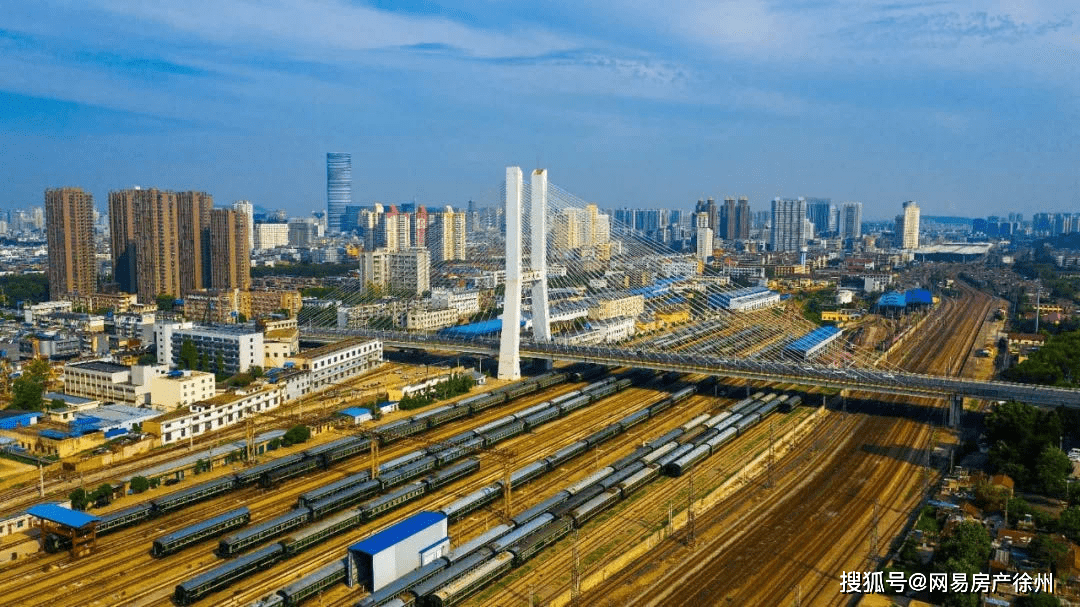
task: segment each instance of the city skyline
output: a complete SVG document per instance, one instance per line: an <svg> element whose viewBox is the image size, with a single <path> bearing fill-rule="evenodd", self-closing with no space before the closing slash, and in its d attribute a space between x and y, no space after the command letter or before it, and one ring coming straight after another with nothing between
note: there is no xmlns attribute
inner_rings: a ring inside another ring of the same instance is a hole
<svg viewBox="0 0 1080 607"><path fill-rule="evenodd" d="M563 186L606 208L684 208L702 196L745 195L760 206L775 197L819 196L863 202L866 219L887 219L901 200L917 199L928 215L1005 214L1014 200L1031 199L1050 213L1080 208L1080 182L1069 161L1076 156L1076 65L1037 60L1072 53L1078 29L1066 7L1056 1L985 7L970 0L955 0L927 5L817 3L811 11L765 4L586 7L556 3L527 19L517 5L382 3L254 7L245 3L194 4L182 11L101 1L72 8L42 1L11 12L0 35L0 140L6 152L0 171L0 208L27 207L46 188L78 185L103 202L108 191L143 184L180 191L194 189L298 214L325 207L325 153L349 150L355 162L355 204L415 199L429 206L495 200L502 165L548 166ZM500 102L511 89L517 93L513 105Z"/></svg>

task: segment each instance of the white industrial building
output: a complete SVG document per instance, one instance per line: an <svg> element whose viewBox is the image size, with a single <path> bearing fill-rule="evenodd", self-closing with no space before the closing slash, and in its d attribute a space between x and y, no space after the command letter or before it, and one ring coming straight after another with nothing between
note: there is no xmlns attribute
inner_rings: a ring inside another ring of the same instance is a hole
<svg viewBox="0 0 1080 607"><path fill-rule="evenodd" d="M349 547L346 578L350 585L360 584L370 592L376 591L397 579L449 553L450 544L447 532L447 516L439 512L421 512L387 528Z"/></svg>
<svg viewBox="0 0 1080 607"><path fill-rule="evenodd" d="M383 360L382 342L378 340L352 339L302 352L290 359L294 366L311 374L309 390L316 391L328 385L339 382L379 366Z"/></svg>
<svg viewBox="0 0 1080 607"><path fill-rule="evenodd" d="M148 421L143 424L143 430L159 436L163 445L189 439L202 434L236 424L252 415L277 408L285 401L285 392L284 385L274 384L261 384L218 395Z"/></svg>

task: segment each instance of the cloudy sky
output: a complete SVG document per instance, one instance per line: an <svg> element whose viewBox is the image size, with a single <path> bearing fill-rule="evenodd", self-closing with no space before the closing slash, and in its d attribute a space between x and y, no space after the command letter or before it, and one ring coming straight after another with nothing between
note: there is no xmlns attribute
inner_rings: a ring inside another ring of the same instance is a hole
<svg viewBox="0 0 1080 607"><path fill-rule="evenodd" d="M102 207L108 190L136 185L207 190L222 204L240 198L298 214L325 207L325 152L353 153L353 203L416 201L429 205L494 200L506 165L547 166L553 182L604 207L686 207L702 196L747 195L759 210L774 196L818 196L865 202L867 219L893 216L903 200L917 199L927 214L978 216L1011 211L1080 211L1080 6L1068 0L877 0L544 2L404 0L190 0L184 3L113 0L0 2L0 208L41 204L43 188L73 184L91 190Z"/></svg>

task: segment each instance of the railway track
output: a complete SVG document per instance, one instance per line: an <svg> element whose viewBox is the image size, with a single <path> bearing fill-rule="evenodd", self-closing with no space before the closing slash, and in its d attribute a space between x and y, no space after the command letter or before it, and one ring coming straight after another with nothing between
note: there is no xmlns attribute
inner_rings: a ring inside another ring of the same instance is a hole
<svg viewBox="0 0 1080 607"><path fill-rule="evenodd" d="M83 475L76 473L54 472L45 477L47 497L53 499L66 499L66 493L82 485L93 486L175 459L189 452L188 444L175 444L157 451L152 455L138 458ZM255 432L259 433L279 428L281 424L280 417L289 417L305 406L310 407L312 403L323 401L328 397L335 398L348 392L352 392L365 385L370 386L373 382L382 381L399 370L402 366L392 363L387 363L372 372L349 380L345 383L314 395L305 396L301 401L289 403L273 411L274 417L256 416ZM5 510L19 508L41 500L36 485L0 491L0 504L4 505ZM243 439L246 431L242 424L195 439L193 446L202 449L219 444ZM316 410L310 408L309 416Z"/></svg>
<svg viewBox="0 0 1080 607"><path fill-rule="evenodd" d="M906 516L921 496L920 487L933 480L914 473L925 463L919 460L931 446L929 438L939 401L919 400L925 411L918 419L899 419L885 415L849 416L859 419L855 439L832 445L835 453L825 466L783 478L777 492L745 491L697 518L703 536L715 534L701 551L690 551L672 539L660 545L646 562L636 562L583 597L583 604L614 605L632 604L673 605L723 604L738 605L779 605L799 600L802 605L839 605L851 598L839 594L839 571L872 568L886 551L890 539L903 528ZM942 321L942 334L916 336L900 364L909 370L957 373L973 347L981 324L990 311L994 299L971 289L964 289L964 297L951 308L956 313ZM647 587L629 585L665 564L669 572L653 578ZM792 454L797 458L806 456L808 444ZM684 577L674 572L698 565ZM877 551L870 553L871 543L876 543Z"/></svg>
<svg viewBox="0 0 1080 607"><path fill-rule="evenodd" d="M247 487L160 517L149 522L102 537L98 552L90 558L73 560L65 553L28 560L0 573L0 586L15 589L5 595L8 604L39 604L40 597L55 594L67 597L68 590L95 587L102 598L123 588L116 588L133 566L152 575L167 573L176 568L173 559L154 560L149 554L149 544L153 538L242 505L251 508L253 523L287 511L294 505L299 495L349 474L365 469L370 465L367 457L324 472L287 482L272 490ZM478 427L506 414L520 410L580 387L585 384L561 384L543 392L525 396L508 405L487 410L479 415L441 426L425 437L437 442L467 429ZM217 540L184 551L185 569L170 572L182 579L216 565L219 561L208 550ZM380 450L380 460L385 461L416 449L417 445L404 441ZM52 569L47 579L35 584L34 579L44 569ZM96 596L78 604L91 604ZM102 605L115 604L107 600Z"/></svg>

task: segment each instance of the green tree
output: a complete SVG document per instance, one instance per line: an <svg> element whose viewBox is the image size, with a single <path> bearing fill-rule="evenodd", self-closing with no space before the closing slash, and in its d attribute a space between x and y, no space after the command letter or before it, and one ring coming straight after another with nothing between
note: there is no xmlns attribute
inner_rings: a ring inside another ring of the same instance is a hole
<svg viewBox="0 0 1080 607"><path fill-rule="evenodd" d="M305 442L310 438L311 433L309 427L302 425L296 425L288 430L283 437L283 441L289 444L297 444Z"/></svg>
<svg viewBox="0 0 1080 607"><path fill-rule="evenodd" d="M66 405L62 399L56 398L50 399L49 407L52 409L62 409L66 407Z"/></svg>
<svg viewBox="0 0 1080 607"><path fill-rule="evenodd" d="M246 323L248 319L247 319L246 315L242 313L238 313L237 317L237 322L241 324Z"/></svg>
<svg viewBox="0 0 1080 607"><path fill-rule="evenodd" d="M164 311L170 311L174 310L175 298L172 294L160 294L156 296L156 301L158 309Z"/></svg>
<svg viewBox="0 0 1080 607"><path fill-rule="evenodd" d="M138 494L150 489L150 483L148 479L142 476L134 476L130 482L130 487L132 492Z"/></svg>
<svg viewBox="0 0 1080 607"><path fill-rule="evenodd" d="M90 501L90 497L85 490L81 488L78 488L69 493L68 497L71 503L71 507L76 510L85 510Z"/></svg>
<svg viewBox="0 0 1080 607"><path fill-rule="evenodd" d="M40 411L44 409L43 396L51 368L47 360L43 358L36 358L26 364L21 375L12 382L12 402L9 408L31 411Z"/></svg>
<svg viewBox="0 0 1080 607"><path fill-rule="evenodd" d="M274 438L267 444L267 449L271 451L276 450L281 447L282 442L280 438Z"/></svg>
<svg viewBox="0 0 1080 607"><path fill-rule="evenodd" d="M139 356L137 363L140 365L151 365L156 364L157 360L156 354L151 353L144 353Z"/></svg>
<svg viewBox="0 0 1080 607"><path fill-rule="evenodd" d="M1072 541L1076 542L1080 542L1080 507L1072 506L1062 511L1058 520L1057 529Z"/></svg>
<svg viewBox="0 0 1080 607"><path fill-rule="evenodd" d="M254 378L259 378L263 376L264 372L263 368L260 366L254 365L249 368L248 373Z"/></svg>
<svg viewBox="0 0 1080 607"><path fill-rule="evenodd" d="M226 372L224 359L221 351L218 351L215 356L214 363L214 373L224 373Z"/></svg>
<svg viewBox="0 0 1080 607"><path fill-rule="evenodd" d="M198 370L206 372L210 372L210 369L207 352L203 351L198 354Z"/></svg>
<svg viewBox="0 0 1080 607"><path fill-rule="evenodd" d="M1029 552L1032 557L1041 567L1048 568L1056 572L1059 566L1063 565L1067 562L1067 558L1069 554L1069 547L1067 542L1047 534L1039 533L1032 541L1029 548Z"/></svg>
<svg viewBox="0 0 1080 607"><path fill-rule="evenodd" d="M1066 479L1072 471L1072 463L1064 452L1052 446L1046 446L1039 455L1034 467L1034 485L1040 488L1044 494L1057 497L1065 497L1067 492Z"/></svg>
<svg viewBox="0 0 1080 607"><path fill-rule="evenodd" d="M97 488L94 492L90 494L90 498L96 507L102 507L108 505L111 501L113 493L113 488L109 483L104 483Z"/></svg>
<svg viewBox="0 0 1080 607"><path fill-rule="evenodd" d="M182 340L179 358L181 368L186 369L198 369L200 366L199 353L191 339L186 338Z"/></svg>
<svg viewBox="0 0 1080 607"><path fill-rule="evenodd" d="M1044 593L1039 593L1019 596L1013 603L1013 607L1061 607L1061 600L1052 594Z"/></svg>
<svg viewBox="0 0 1080 607"><path fill-rule="evenodd" d="M991 549L991 542L988 532L981 524L974 522L965 522L958 525L950 535L942 540L934 555L933 564L936 571L949 573L958 572L973 574L979 572L987 565ZM979 604L977 595L968 593L936 593L931 597L936 601L948 607L975 607Z"/></svg>

